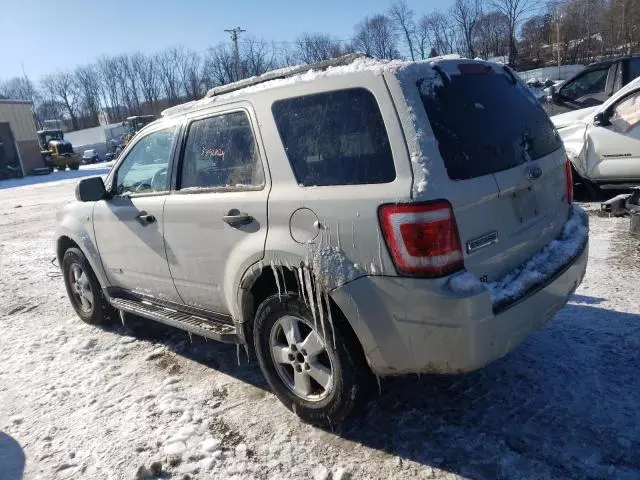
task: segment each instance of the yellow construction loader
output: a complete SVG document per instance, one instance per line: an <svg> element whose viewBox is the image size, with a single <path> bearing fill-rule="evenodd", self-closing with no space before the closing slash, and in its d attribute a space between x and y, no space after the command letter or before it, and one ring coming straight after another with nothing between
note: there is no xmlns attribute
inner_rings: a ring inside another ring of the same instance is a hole
<svg viewBox="0 0 640 480"><path fill-rule="evenodd" d="M68 166L72 170L78 170L82 159L78 153L74 153L72 144L64 139L64 135L62 131L57 129L38 130L37 135L42 157L45 164L49 167L52 172L54 168L63 172Z"/></svg>

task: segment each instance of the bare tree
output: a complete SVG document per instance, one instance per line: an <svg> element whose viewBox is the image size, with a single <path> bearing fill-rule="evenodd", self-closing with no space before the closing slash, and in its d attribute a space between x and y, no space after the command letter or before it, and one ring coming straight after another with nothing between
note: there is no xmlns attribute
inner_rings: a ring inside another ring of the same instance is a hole
<svg viewBox="0 0 640 480"><path fill-rule="evenodd" d="M77 117L79 97L73 75L66 71L48 75L43 78L41 83L43 88L50 98L61 103L64 107L65 112L69 115L73 131L78 129L78 121Z"/></svg>
<svg viewBox="0 0 640 480"><path fill-rule="evenodd" d="M474 47L474 32L478 21L482 14L482 5L481 0L456 0L452 8L451 13L452 18L459 28L461 38L463 45L463 53L469 58L476 58L476 53Z"/></svg>
<svg viewBox="0 0 640 480"><path fill-rule="evenodd" d="M159 53L156 57L155 64L157 68L165 99L171 104L175 104L179 101L181 87L180 80L180 73L178 69L180 52L175 48L170 48Z"/></svg>
<svg viewBox="0 0 640 480"><path fill-rule="evenodd" d="M118 85L118 61L112 57L103 56L98 61L97 66L100 76L101 85L106 99L110 121L121 120L123 114L120 102L121 100L120 91Z"/></svg>
<svg viewBox="0 0 640 480"><path fill-rule="evenodd" d="M426 35L428 39L430 46L436 50L441 55L453 53L457 44L456 29L451 17L441 12L435 11L425 16L423 20L425 24Z"/></svg>
<svg viewBox="0 0 640 480"><path fill-rule="evenodd" d="M475 40L474 38L475 49L482 58L486 58L498 56L503 56L508 54L509 37L509 31L508 20L504 14L494 11L484 15L478 20L475 31Z"/></svg>
<svg viewBox="0 0 640 480"><path fill-rule="evenodd" d="M236 80L235 57L231 47L226 44L219 44L218 46L209 48L204 63L205 74L208 81L209 87L230 83Z"/></svg>
<svg viewBox="0 0 640 480"><path fill-rule="evenodd" d="M368 55L382 59L396 59L401 57L397 47L397 38L393 23L390 18L384 15L376 15L372 17L367 17L357 26L355 35L353 39L353 44L356 49L362 51Z"/></svg>
<svg viewBox="0 0 640 480"><path fill-rule="evenodd" d="M340 43L327 34L315 33L304 33L296 39L296 51L298 59L303 63L309 64L322 61L339 56L343 54L342 48Z"/></svg>
<svg viewBox="0 0 640 480"><path fill-rule="evenodd" d="M414 45L416 41L416 26L414 20L414 11L410 9L405 0L399 0L393 3L388 12L388 15L397 31L400 33L404 43L409 52L412 61L416 59L416 54L419 49L416 49Z"/></svg>
<svg viewBox="0 0 640 480"><path fill-rule="evenodd" d="M100 100L100 83L97 70L94 65L78 66L74 72L74 79L78 96L79 96L80 106L85 116L89 117L89 123L92 127L99 123L99 116L101 111Z"/></svg>
<svg viewBox="0 0 640 480"><path fill-rule="evenodd" d="M14 77L0 83L0 96L13 99L28 101L35 105L39 99L38 91L32 81L28 77L24 76L22 77Z"/></svg>
<svg viewBox="0 0 640 480"><path fill-rule="evenodd" d="M137 76L142 96L148 107L151 112L155 112L155 107L158 101L160 92L159 77L156 65L153 58L140 53L136 53L131 58L131 63L134 74Z"/></svg>
<svg viewBox="0 0 640 480"><path fill-rule="evenodd" d="M243 43L240 52L240 56L241 70L240 74L242 78L253 76L260 75L271 69L275 68L277 64L272 46L263 40L259 40L255 38L249 37Z"/></svg>
<svg viewBox="0 0 640 480"><path fill-rule="evenodd" d="M489 5L505 16L507 20L509 32L509 64L516 66L518 61L518 52L516 38L516 29L525 14L531 10L533 6L534 0L489 0Z"/></svg>

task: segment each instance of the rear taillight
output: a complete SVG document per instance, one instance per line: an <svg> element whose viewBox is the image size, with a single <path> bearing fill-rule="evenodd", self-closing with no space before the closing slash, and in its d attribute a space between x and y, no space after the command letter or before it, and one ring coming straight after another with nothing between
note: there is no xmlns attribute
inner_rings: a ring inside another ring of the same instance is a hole
<svg viewBox="0 0 640 480"><path fill-rule="evenodd" d="M566 181L567 193L567 200L569 204L573 204L573 184L572 171L571 162L567 159L565 166Z"/></svg>
<svg viewBox="0 0 640 480"><path fill-rule="evenodd" d="M450 203L443 200L428 203L408 204L392 204L379 206L379 220L386 243L397 270L401 274L417 276L438 277L447 275L464 268L463 256L457 226Z"/></svg>

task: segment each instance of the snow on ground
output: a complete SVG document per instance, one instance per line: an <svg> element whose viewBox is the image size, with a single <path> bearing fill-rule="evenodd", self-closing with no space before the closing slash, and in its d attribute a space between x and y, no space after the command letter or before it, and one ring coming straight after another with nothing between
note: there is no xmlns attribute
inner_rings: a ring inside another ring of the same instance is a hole
<svg viewBox="0 0 640 480"><path fill-rule="evenodd" d="M159 325L133 320L104 329L84 325L72 311L56 268L51 264L54 211L72 198L75 181L61 181L68 171L49 182L8 188L0 181L0 457L0 479L14 480L23 467L25 479L134 479L155 471L160 478L361 479L418 478L640 478L640 299L640 250L627 234L628 219L601 217L591 210L590 262L585 281L571 301L549 325L531 337L513 353L478 372L461 376L412 376L382 381L382 390L354 421L330 432L303 424L269 393L255 361L238 363L236 347L205 341Z"/></svg>

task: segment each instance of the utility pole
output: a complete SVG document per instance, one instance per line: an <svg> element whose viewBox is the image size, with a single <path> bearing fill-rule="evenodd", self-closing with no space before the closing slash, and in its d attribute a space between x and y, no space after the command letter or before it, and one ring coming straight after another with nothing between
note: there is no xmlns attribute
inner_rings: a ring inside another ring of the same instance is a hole
<svg viewBox="0 0 640 480"><path fill-rule="evenodd" d="M247 31L240 27L236 27L232 29L225 29L224 31L230 34L231 39L234 45L235 72L235 77L234 81L239 80L239 62L240 64L239 55L238 40L239 34L246 32Z"/></svg>

